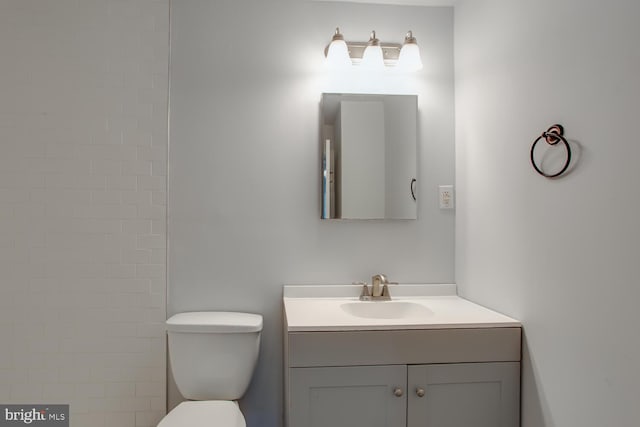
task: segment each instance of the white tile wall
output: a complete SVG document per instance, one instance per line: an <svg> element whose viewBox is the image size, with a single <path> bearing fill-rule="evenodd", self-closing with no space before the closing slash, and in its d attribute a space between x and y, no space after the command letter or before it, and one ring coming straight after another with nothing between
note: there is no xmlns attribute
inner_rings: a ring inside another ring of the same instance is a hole
<svg viewBox="0 0 640 427"><path fill-rule="evenodd" d="M0 192L0 403L70 403L72 427L154 427L165 412L166 361L163 323L165 314L168 33L168 0L0 0Z"/></svg>

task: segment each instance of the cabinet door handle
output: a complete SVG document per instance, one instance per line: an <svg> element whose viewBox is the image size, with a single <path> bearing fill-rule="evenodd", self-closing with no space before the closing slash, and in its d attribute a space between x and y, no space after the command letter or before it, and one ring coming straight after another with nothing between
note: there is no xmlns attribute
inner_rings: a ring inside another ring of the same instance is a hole
<svg viewBox="0 0 640 427"><path fill-rule="evenodd" d="M397 397L401 397L403 394L403 390L401 388L397 387L396 387L393 392L393 394Z"/></svg>
<svg viewBox="0 0 640 427"><path fill-rule="evenodd" d="M417 201L415 193L415 184L417 183L417 179L413 178L412 178L410 182L410 190L412 198L415 201Z"/></svg>
<svg viewBox="0 0 640 427"><path fill-rule="evenodd" d="M425 390L422 388L416 388L416 395L419 397L424 397L425 395Z"/></svg>

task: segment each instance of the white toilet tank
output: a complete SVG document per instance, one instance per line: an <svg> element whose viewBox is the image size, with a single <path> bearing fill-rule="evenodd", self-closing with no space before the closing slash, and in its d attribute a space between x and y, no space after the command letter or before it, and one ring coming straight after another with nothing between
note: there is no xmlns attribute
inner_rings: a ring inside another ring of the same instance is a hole
<svg viewBox="0 0 640 427"><path fill-rule="evenodd" d="M251 380L258 358L263 320L261 315L256 314L232 312L189 312L176 314L167 320L169 356L173 375L178 389L185 398L191 400L237 400L244 394Z"/></svg>

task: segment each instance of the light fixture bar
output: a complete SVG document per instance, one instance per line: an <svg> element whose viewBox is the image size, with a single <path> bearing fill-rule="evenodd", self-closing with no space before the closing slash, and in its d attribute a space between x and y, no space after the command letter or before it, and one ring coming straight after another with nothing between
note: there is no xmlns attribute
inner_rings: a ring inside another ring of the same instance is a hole
<svg viewBox="0 0 640 427"><path fill-rule="evenodd" d="M394 43L380 43L380 47L382 48L384 62L386 66L395 66L397 63L402 45ZM360 64L366 47L368 46L368 42L346 42L349 55L354 65ZM329 45L327 45L324 51L325 55L327 57Z"/></svg>
<svg viewBox="0 0 640 427"><path fill-rule="evenodd" d="M383 53L383 59L386 66L392 66L396 65L399 57L400 50L402 46L401 44L385 43L379 43ZM353 64L359 64L362 60L365 48L368 46L368 42L346 42L349 52L349 56L351 57Z"/></svg>

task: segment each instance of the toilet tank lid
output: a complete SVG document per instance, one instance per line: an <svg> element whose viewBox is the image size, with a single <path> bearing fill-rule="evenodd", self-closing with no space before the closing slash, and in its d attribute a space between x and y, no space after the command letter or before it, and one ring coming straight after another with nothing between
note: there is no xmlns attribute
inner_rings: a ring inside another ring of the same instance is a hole
<svg viewBox="0 0 640 427"><path fill-rule="evenodd" d="M167 330L171 332L202 333L231 333L258 332L262 330L263 322L262 316L258 314L234 312L215 312L188 312L175 314L166 321Z"/></svg>

